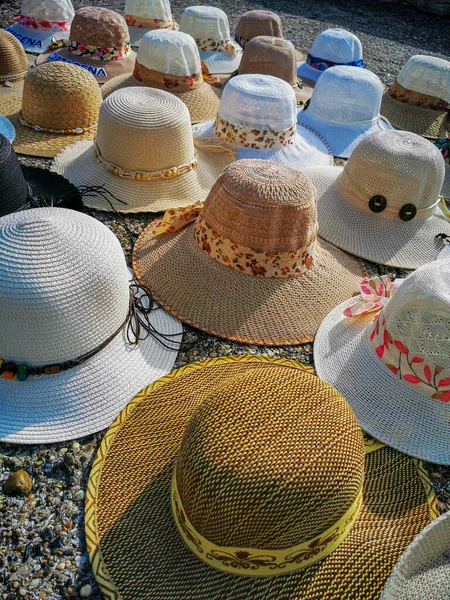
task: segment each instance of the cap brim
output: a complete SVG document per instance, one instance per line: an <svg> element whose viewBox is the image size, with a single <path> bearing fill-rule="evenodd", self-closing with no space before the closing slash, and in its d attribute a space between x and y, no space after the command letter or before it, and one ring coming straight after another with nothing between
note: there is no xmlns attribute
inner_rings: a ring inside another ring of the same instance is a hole
<svg viewBox="0 0 450 600"><path fill-rule="evenodd" d="M52 44L53 40L68 39L69 35L69 31L63 32L55 32L43 31L25 27L17 23L16 23L5 29L13 34L22 44L27 53L40 54L46 51L48 47Z"/></svg>
<svg viewBox="0 0 450 600"><path fill-rule="evenodd" d="M238 69L242 58L242 52L238 52L235 54L229 54L222 52L200 52L200 57L205 63L208 69L211 74L230 74Z"/></svg>
<svg viewBox="0 0 450 600"><path fill-rule="evenodd" d="M0 115L0 133L7 138L10 143L14 142L16 135L15 128L11 121L7 117Z"/></svg>

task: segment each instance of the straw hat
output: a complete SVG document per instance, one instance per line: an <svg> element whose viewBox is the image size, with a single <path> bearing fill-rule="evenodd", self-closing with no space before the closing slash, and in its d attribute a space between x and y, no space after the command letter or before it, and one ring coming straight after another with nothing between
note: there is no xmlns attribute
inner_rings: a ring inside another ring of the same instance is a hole
<svg viewBox="0 0 450 600"><path fill-rule="evenodd" d="M309 106L298 113L298 123L314 128L327 140L334 156L348 158L357 145L368 135L374 132L391 128L390 124L380 115L380 110L383 88L380 80L373 72L346 66L337 66L326 70L315 86Z"/></svg>
<svg viewBox="0 0 450 600"><path fill-rule="evenodd" d="M104 597L135 599L151 598L239 599L272 598L306 600L340 599L377 600L386 578L407 545L436 515L431 484L420 463L373 440L365 440L344 398L297 362L259 357L239 356L202 361L177 370L141 391L122 412L105 435L90 474L86 505L86 542L93 570Z"/></svg>
<svg viewBox="0 0 450 600"><path fill-rule="evenodd" d="M312 165L332 165L333 161L330 149L323 138L315 131L296 124L297 108L295 95L292 86L278 77L252 74L233 77L224 88L221 100L217 120L194 126L194 135L198 147L225 147L235 151L236 161L245 158L271 160L300 169Z"/></svg>
<svg viewBox="0 0 450 600"><path fill-rule="evenodd" d="M410 58L400 71L396 80L384 94L381 111L396 128L407 130L432 139L450 137L450 62L436 57L421 55L415 55Z"/></svg>
<svg viewBox="0 0 450 600"><path fill-rule="evenodd" d="M450 234L450 222L444 215L439 207L439 196L444 176L444 162L438 150L428 141L414 134L400 131L386 131L373 134L364 139L355 149L344 167L323 168L313 167L304 171L318 190L318 218L320 235L326 240L351 253L374 262L400 268L414 269L435 259L442 248L442 241L436 237L439 233Z"/></svg>
<svg viewBox="0 0 450 600"><path fill-rule="evenodd" d="M39 54L43 52L56 40L63 40L68 38L70 26L75 13L71 0L22 0L21 5L21 15L15 18L16 23L5 29L16 37L21 43L27 52L35 54Z"/></svg>
<svg viewBox="0 0 450 600"><path fill-rule="evenodd" d="M0 219L0 354L2 358L0 382L0 441L13 443L38 444L72 439L91 434L108 426L129 400L150 380L155 380L172 369L179 344L174 342L170 351L151 335L132 346L127 325L134 300L130 295L129 276L124 255L118 240L108 228L95 219L79 212L58 208L39 208L8 215ZM161 310L151 311L150 320L156 330L175 335L181 335L182 325Z"/></svg>
<svg viewBox="0 0 450 600"><path fill-rule="evenodd" d="M71 63L82 67L96 77L97 81L102 84L119 75L133 73L136 54L131 48L128 27L124 18L114 11L99 7L86 7L78 10L73 20L67 47L55 48L49 50L37 58L37 64L47 61L54 62L59 61Z"/></svg>
<svg viewBox="0 0 450 600"><path fill-rule="evenodd" d="M198 123L213 119L217 116L220 99L220 89L205 82L202 72L199 53L194 40L190 35L171 30L162 29L148 32L143 38L138 51L135 68L133 75L124 75L113 79L102 88L102 94L104 99L115 90L135 86L145 86L162 89L173 94L185 103L189 110L192 123Z"/></svg>
<svg viewBox="0 0 450 600"><path fill-rule="evenodd" d="M27 57L22 45L13 35L4 29L0 29L0 54L1 58L0 65L0 95L4 94L8 94L12 92L21 92L23 88L23 82L25 77L29 70Z"/></svg>
<svg viewBox="0 0 450 600"><path fill-rule="evenodd" d="M177 97L164 91L151 88L135 87L117 90L103 102L100 112L96 142L82 142L71 146L57 156L52 168L76 185L102 185L122 203L113 203L114 208L119 212L132 213L149 211L156 212L204 201L215 181L224 168L232 159L229 152L195 150L188 109ZM86 205L99 210L112 210L101 196L86 198Z"/></svg>
<svg viewBox="0 0 450 600"><path fill-rule="evenodd" d="M241 60L242 50L238 43L232 40L227 15L221 9L209 6L192 6L185 9L182 15L180 23L180 31L191 35L195 40L200 52L200 56L204 61L210 73L232 73L238 68Z"/></svg>
<svg viewBox="0 0 450 600"><path fill-rule="evenodd" d="M9 117L16 130L16 137L14 147L17 153L35 156L53 157L62 149L80 139L91 139L95 138L98 118L102 97L95 78L84 70L70 64L60 63L48 63L30 71L24 82L23 95L18 93L0 96L0 112Z"/></svg>
<svg viewBox="0 0 450 600"><path fill-rule="evenodd" d="M126 0L124 17L128 25L131 43L132 46L139 46L143 37L148 31L161 29L170 30L179 29L175 21L172 12L169 0Z"/></svg>
<svg viewBox="0 0 450 600"><path fill-rule="evenodd" d="M382 593L380 600L448 600L450 596L450 511L444 514L427 526L414 540L409 546L397 564Z"/></svg>
<svg viewBox="0 0 450 600"><path fill-rule="evenodd" d="M301 171L269 161L244 160L229 165L213 187L204 206L191 216L192 211L168 211L164 217L149 224L137 241L133 255L134 270L139 280L150 289L159 303L183 321L215 335L245 343L268 345L300 344L310 342L323 318L335 304L358 290L358 285L365 270L361 262L317 238L316 205L316 191Z"/></svg>
<svg viewBox="0 0 450 600"><path fill-rule="evenodd" d="M441 152L445 162L445 174L444 183L442 188L441 193L445 198L450 199L450 138L444 138L435 141L435 145Z"/></svg>

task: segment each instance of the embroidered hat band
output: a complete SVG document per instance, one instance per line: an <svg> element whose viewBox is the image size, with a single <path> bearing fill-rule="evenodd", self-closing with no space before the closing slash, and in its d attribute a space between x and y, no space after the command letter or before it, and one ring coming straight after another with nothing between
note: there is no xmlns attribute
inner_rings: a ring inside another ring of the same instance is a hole
<svg viewBox="0 0 450 600"><path fill-rule="evenodd" d="M345 63L335 62L321 58L312 56L310 53L308 53L306 63L312 68L316 69L320 71L324 71L331 67L336 66L352 66L366 68L366 65L363 59L358 60Z"/></svg>
<svg viewBox="0 0 450 600"><path fill-rule="evenodd" d="M131 46L129 41L123 45L118 45L111 48L107 48L98 46L82 44L75 41L68 41L67 48L68 52L80 56L86 57L95 60L103 61L120 60L129 56L131 51Z"/></svg>
<svg viewBox="0 0 450 600"><path fill-rule="evenodd" d="M14 20L20 25L27 28L43 31L49 31L55 33L62 32L66 32L70 31L71 21L56 21L42 20L34 18L30 16L21 15L14 17Z"/></svg>
<svg viewBox="0 0 450 600"><path fill-rule="evenodd" d="M211 39L212 38L207 39L195 38L195 41L200 52L220 52L234 55L242 52L242 49L237 43L230 39L221 40Z"/></svg>
<svg viewBox="0 0 450 600"><path fill-rule="evenodd" d="M232 145L248 148L265 149L271 149L282 148L292 143L297 133L296 125L282 131L267 129L261 130L249 127L243 128L237 126L224 120L218 115L214 125L214 132L218 139Z"/></svg>
<svg viewBox="0 0 450 600"><path fill-rule="evenodd" d="M18 117L20 124L34 130L37 132L49 133L53 133L67 135L82 135L93 129L97 128L97 123L89 127L85 128L79 127L72 129L57 129L45 128L38 125L34 125L28 122L24 119L22 114L22 110L20 110Z"/></svg>
<svg viewBox="0 0 450 600"><path fill-rule="evenodd" d="M155 19L147 18L125 14L124 17L128 25L135 27L148 29L152 30L157 29L170 29L174 28L175 21L173 17L169 20Z"/></svg>
<svg viewBox="0 0 450 600"><path fill-rule="evenodd" d="M388 94L394 99L404 103L435 110L450 110L450 103L448 103L444 100L440 98L411 90L404 87L396 80L388 89Z"/></svg>

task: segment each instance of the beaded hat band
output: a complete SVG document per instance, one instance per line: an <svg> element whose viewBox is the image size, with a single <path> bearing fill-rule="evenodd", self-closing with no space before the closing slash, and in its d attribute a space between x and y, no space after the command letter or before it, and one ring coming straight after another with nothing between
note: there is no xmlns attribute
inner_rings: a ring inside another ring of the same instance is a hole
<svg viewBox="0 0 450 600"><path fill-rule="evenodd" d="M97 123L87 128L78 127L74 129L55 129L45 128L38 125L34 125L30 123L24 119L22 114L22 110L20 110L18 117L19 120L22 125L34 130L37 132L52 133L67 135L82 135L93 129L97 128Z"/></svg>

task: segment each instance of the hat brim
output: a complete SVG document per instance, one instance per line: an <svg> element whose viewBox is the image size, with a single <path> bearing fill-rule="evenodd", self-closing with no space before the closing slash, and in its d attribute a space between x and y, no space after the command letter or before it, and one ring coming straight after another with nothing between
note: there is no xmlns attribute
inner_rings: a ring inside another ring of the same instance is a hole
<svg viewBox="0 0 450 600"><path fill-rule="evenodd" d="M48 170L36 167L21 165L22 172L27 183L30 187L34 197L42 201L38 203L43 206L51 206L81 210L83 206L82 197L78 189L64 177Z"/></svg>
<svg viewBox="0 0 450 600"><path fill-rule="evenodd" d="M22 80L8 82L10 85L7 86L4 81L0 81L0 95L9 95L13 93L18 93L22 94L23 91L24 79L20 79Z"/></svg>
<svg viewBox="0 0 450 600"><path fill-rule="evenodd" d="M324 320L317 333L314 345L314 359L318 376L337 389L350 404L362 429L366 431L385 444L409 455L438 464L450 464L450 405L434 401L401 381L382 364L370 346L366 329L374 315L368 315L352 318L344 317L343 310L358 301L359 297L350 299L335 307Z"/></svg>
<svg viewBox="0 0 450 600"><path fill-rule="evenodd" d="M327 598L340 599L376 600L397 559L412 540L437 514L431 485L420 463L390 448L382 447L374 440L366 440L366 462L362 509L351 531L337 549L324 559L309 568L279 577L240 577L213 569L200 560L187 548L174 523L171 509L170 488L174 465L186 427L193 414L214 388L251 369L266 368L268 378L273 368L306 369L294 361L259 357L237 356L203 361L177 370L145 389L130 402L105 435L90 473L85 512L87 548L96 580L105 596L135 600L147 597L164 600L182 598L234 600L238 598L282 598L286 600L323 600L325 589Z"/></svg>
<svg viewBox="0 0 450 600"><path fill-rule="evenodd" d="M447 199L450 199L450 165L446 163L445 174L444 182L441 190L441 194Z"/></svg>
<svg viewBox="0 0 450 600"><path fill-rule="evenodd" d="M5 29L13 34L22 44L27 53L40 54L46 51L53 42L53 40L68 39L69 35L69 31L63 32L53 32L37 30L32 28L25 27L17 23L16 23Z"/></svg>
<svg viewBox="0 0 450 600"><path fill-rule="evenodd" d="M170 179L147 181L141 181L122 178L107 171L103 166L98 163L93 154L93 142L86 141L74 144L66 149L57 156L51 169L64 176L76 186L82 186L103 185L115 198L127 204L118 203L111 200L116 211L124 213L151 212L159 212L172 208L185 206L198 202L203 202L222 171L232 160L231 154L227 152L208 152L197 149L198 167L186 173ZM111 211L111 207L102 196L89 196L84 201L86 206L99 210Z"/></svg>
<svg viewBox="0 0 450 600"><path fill-rule="evenodd" d="M200 52L200 57L205 63L208 69L211 74L230 74L238 69L242 58L242 51L235 54L230 54L223 52Z"/></svg>
<svg viewBox="0 0 450 600"><path fill-rule="evenodd" d="M297 77L305 78L312 82L317 83L318 80L323 72L317 69L312 68L311 66L307 64L305 60L301 61L303 62L298 62L297 67Z"/></svg>
<svg viewBox="0 0 450 600"><path fill-rule="evenodd" d="M341 196L338 178L342 171L342 167L313 167L305 169L305 173L318 191L318 215L319 233L324 239L350 253L373 262L398 268L414 269L434 260L442 249L442 241L435 236L442 232L450 235L450 220L445 217L440 208L436 207L434 214L426 220L413 220L406 222L398 218L387 218L375 213L358 208ZM429 201L431 205L437 198Z"/></svg>
<svg viewBox="0 0 450 600"><path fill-rule="evenodd" d="M7 138L10 143L14 142L16 135L15 128L11 121L7 117L0 115L0 133Z"/></svg>

